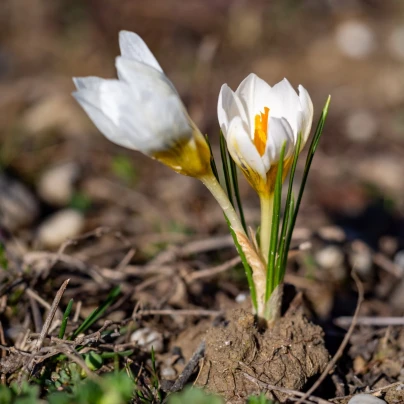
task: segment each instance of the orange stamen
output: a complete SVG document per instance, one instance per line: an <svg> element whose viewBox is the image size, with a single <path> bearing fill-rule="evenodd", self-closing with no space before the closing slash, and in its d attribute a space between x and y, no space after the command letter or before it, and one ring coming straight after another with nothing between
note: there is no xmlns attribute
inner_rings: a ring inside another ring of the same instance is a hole
<svg viewBox="0 0 404 404"><path fill-rule="evenodd" d="M255 118L254 142L254 143L261 157L265 152L267 138L268 118L270 109L264 106L264 112L256 115Z"/></svg>

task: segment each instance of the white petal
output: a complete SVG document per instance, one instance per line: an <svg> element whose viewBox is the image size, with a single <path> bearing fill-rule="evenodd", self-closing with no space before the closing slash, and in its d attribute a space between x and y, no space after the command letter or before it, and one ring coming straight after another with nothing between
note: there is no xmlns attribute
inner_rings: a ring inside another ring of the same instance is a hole
<svg viewBox="0 0 404 404"><path fill-rule="evenodd" d="M240 100L237 95L233 92L227 84L223 84L221 88L219 95L217 111L218 113L218 118L220 126L225 137L227 136L230 121L235 117L238 116L245 122L248 123L246 113L242 104Z"/></svg>
<svg viewBox="0 0 404 404"><path fill-rule="evenodd" d="M120 128L113 123L108 116L105 115L104 112L93 104L87 101L86 97L83 97L81 93L76 91L73 95L88 115L100 132L102 132L108 139L114 143L127 148L135 150L138 150L138 147L135 147L130 137L121 132Z"/></svg>
<svg viewBox="0 0 404 404"><path fill-rule="evenodd" d="M282 81L278 83L272 88L271 101L271 110L270 114L275 117L283 117L287 119L293 130L295 136L297 139L297 133L300 128L298 126L300 122L300 118L298 112L301 110L299 97L287 79L283 79Z"/></svg>
<svg viewBox="0 0 404 404"><path fill-rule="evenodd" d="M252 169L266 181L266 171L261 157L251 139L246 124L242 121L240 117L234 117L230 123L228 130L227 140L227 145L229 152L236 163L238 165L247 172Z"/></svg>
<svg viewBox="0 0 404 404"><path fill-rule="evenodd" d="M303 119L301 131L302 131L302 148L306 142L311 130L313 115L314 110L312 101L307 91L303 86L299 85L298 90L299 88L299 96L301 107L303 114Z"/></svg>
<svg viewBox="0 0 404 404"><path fill-rule="evenodd" d="M254 135L255 116L261 112L264 112L265 106L270 108L271 96L271 87L263 80L253 73L243 80L237 89L236 92L247 113L248 121L250 128L250 135L252 139Z"/></svg>
<svg viewBox="0 0 404 404"><path fill-rule="evenodd" d="M294 148L294 136L293 131L288 121L284 118L280 118L270 117L268 124L268 135L265 154L269 161L264 161L267 171L271 165L279 161L279 159L283 144L286 142L285 154L285 158L290 156L293 152Z"/></svg>
<svg viewBox="0 0 404 404"><path fill-rule="evenodd" d="M150 143L153 143L154 137L150 130L148 123L144 118L144 115L138 112L136 106L141 105L139 96L131 91L130 87L123 83L116 80L103 80L96 91L85 89L77 92L73 94L77 100L82 106L99 130L111 141L121 146L131 149L146 152Z"/></svg>
<svg viewBox="0 0 404 404"><path fill-rule="evenodd" d="M148 153L159 151L163 151L170 148L176 143L181 140L192 138L193 130L188 117L184 112L183 104L179 98L175 95L164 98L157 97L152 99L148 103L144 104L142 109L138 113L143 114L147 121L151 132L153 135L149 142Z"/></svg>
<svg viewBox="0 0 404 404"><path fill-rule="evenodd" d="M95 90L99 88L99 86L106 80L101 78L93 76L88 76L90 77L75 77L74 76L73 81L77 89L78 90L82 90L84 89Z"/></svg>
<svg viewBox="0 0 404 404"><path fill-rule="evenodd" d="M161 72L163 71L156 59L146 44L140 36L132 32L126 31L120 31L119 36L119 43L122 57L123 56L126 58L135 60L143 63L152 67Z"/></svg>
<svg viewBox="0 0 404 404"><path fill-rule="evenodd" d="M88 90L81 90L74 95L100 130L110 141L129 148L139 150L146 154L165 150L181 139L192 137L192 131L187 117L184 112L183 106L177 95L172 95L164 97L153 93L139 93L133 90L127 83L111 80L105 80L96 91ZM100 118L100 114L110 122L109 126ZM115 133L110 127L117 129ZM98 111L97 115L94 109Z"/></svg>
<svg viewBox="0 0 404 404"><path fill-rule="evenodd" d="M173 85L163 73L141 62L123 57L116 57L116 66L119 79L129 84L135 90L139 92L145 91L152 92L157 92L162 95L177 94L177 93Z"/></svg>
<svg viewBox="0 0 404 404"><path fill-rule="evenodd" d="M116 126L120 127L120 121L123 110L128 109L139 103L141 99L139 94L134 93L126 83L115 80L103 80L95 90L89 89L80 90L78 94L80 97L96 107L106 115Z"/></svg>

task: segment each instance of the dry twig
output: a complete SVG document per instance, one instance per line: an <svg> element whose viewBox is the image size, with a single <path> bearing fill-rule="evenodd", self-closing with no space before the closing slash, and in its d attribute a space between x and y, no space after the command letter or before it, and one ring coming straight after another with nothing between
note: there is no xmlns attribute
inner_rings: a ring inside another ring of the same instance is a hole
<svg viewBox="0 0 404 404"><path fill-rule="evenodd" d="M356 319L356 324L359 325L380 327L399 326L404 326L404 317L381 317L361 316ZM342 316L335 319L334 323L341 327L349 326L352 324L354 317L346 316Z"/></svg>
<svg viewBox="0 0 404 404"><path fill-rule="evenodd" d="M171 392L176 392L182 389L188 381L198 364L200 359L203 358L205 351L205 343L206 342L202 341L194 353L182 372L174 383L169 390Z"/></svg>
<svg viewBox="0 0 404 404"><path fill-rule="evenodd" d="M394 382L396 383L389 384L389 385L374 389L365 392L365 393L370 395L371 394L376 393L396 387L404 387L404 383L402 382ZM346 400L352 398L355 394L351 395L343 396L339 397L335 397L329 400L332 402L343 400Z"/></svg>
<svg viewBox="0 0 404 404"><path fill-rule="evenodd" d="M250 375L242 370L241 372L244 377L250 381L258 385L260 388L264 388L270 391L279 391L286 394L294 396L301 397L298 402L310 404L314 403L321 404L330 404L330 402L321 398L309 395L310 396L304 397L306 394L295 390L288 389L283 387L273 385L263 382L255 377ZM309 399L310 401L306 400Z"/></svg>
<svg viewBox="0 0 404 404"><path fill-rule="evenodd" d="M60 301L67 286L70 280L68 279L64 281L57 293L52 304L50 311L47 317L43 327L39 338L36 345L35 350L38 352L42 346L46 336L50 327Z"/></svg>

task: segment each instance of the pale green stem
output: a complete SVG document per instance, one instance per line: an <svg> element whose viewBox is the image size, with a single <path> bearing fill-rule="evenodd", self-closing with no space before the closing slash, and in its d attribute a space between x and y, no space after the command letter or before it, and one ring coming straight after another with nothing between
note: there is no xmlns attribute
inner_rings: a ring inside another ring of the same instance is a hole
<svg viewBox="0 0 404 404"><path fill-rule="evenodd" d="M199 177L203 184L207 187L219 204L230 223L232 227L233 231L241 233L247 237L239 217L225 192L213 174L214 173L210 173L206 175Z"/></svg>
<svg viewBox="0 0 404 404"><path fill-rule="evenodd" d="M273 194L270 195L266 194L260 194L261 213L260 236L260 247L262 255L267 264L268 260L270 246L271 232L272 226L273 204Z"/></svg>

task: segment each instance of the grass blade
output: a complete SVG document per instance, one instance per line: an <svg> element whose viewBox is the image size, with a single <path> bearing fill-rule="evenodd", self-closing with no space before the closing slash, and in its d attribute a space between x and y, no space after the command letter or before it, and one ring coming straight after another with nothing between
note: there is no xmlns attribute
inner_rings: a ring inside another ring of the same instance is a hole
<svg viewBox="0 0 404 404"><path fill-rule="evenodd" d="M283 166L286 143L284 143L281 150L275 184L274 197L270 243L269 254L267 263L266 284L265 302L267 302L272 292L276 286L275 283L275 260L276 260L279 230L280 214L281 206L283 177Z"/></svg>
<svg viewBox="0 0 404 404"><path fill-rule="evenodd" d="M247 232L247 228L240 195L239 191L238 182L237 167L232 157L228 151L225 138L221 130L220 133L220 145L221 155L226 186L227 191L229 199L234 208L233 195L232 190L236 200L241 222L242 225L245 232Z"/></svg>
<svg viewBox="0 0 404 404"><path fill-rule="evenodd" d="M234 161L230 155L229 153L230 169L231 176L233 188L237 204L241 222L245 232L247 232L247 228L244 214L243 210L242 203L239 191L238 182L237 167Z"/></svg>
<svg viewBox="0 0 404 404"><path fill-rule="evenodd" d="M229 170L228 155L226 143L225 139L221 131L220 133L220 149L222 162L223 170L225 181L226 188L228 197L232 205L234 206L232 189Z"/></svg>
<svg viewBox="0 0 404 404"><path fill-rule="evenodd" d="M285 243L286 239L287 231L289 227L289 221L293 214L293 208L294 204L293 195L293 185L294 177L300 152L302 136L299 133L295 149L289 178L289 182L286 200L283 220L282 225L281 234L279 239L278 250L278 255L276 265L276 280L277 284L281 283L285 272L286 260L284 259L285 251L287 255L289 253L285 248ZM282 264L285 263L285 266Z"/></svg>
<svg viewBox="0 0 404 404"><path fill-rule="evenodd" d="M289 228L287 234L285 242L285 252L281 266L286 267L287 254L288 250L289 250L293 231L300 206L307 179L313 158L316 150L323 131L324 126L328 113L329 106L331 97L329 96L323 109L322 113L320 117L311 143L309 149L307 157L304 171L301 184L296 202L296 204L291 220Z"/></svg>
<svg viewBox="0 0 404 404"><path fill-rule="evenodd" d="M64 337L67 324L69 316L71 312L73 304L73 299L70 299L70 300L63 315L63 316L58 337L59 339L63 339Z"/></svg>
<svg viewBox="0 0 404 404"><path fill-rule="evenodd" d="M76 330L72 335L71 339L77 337L80 333L84 332L96 322L105 312L108 308L116 299L120 293L120 288L121 287L117 286L112 289L107 298L105 302L91 313Z"/></svg>
<svg viewBox="0 0 404 404"><path fill-rule="evenodd" d="M211 165L212 171L217 180L219 181L219 177L217 167L215 162L213 153L211 145L209 139L207 135L205 135L205 139L209 147L211 155Z"/></svg>

